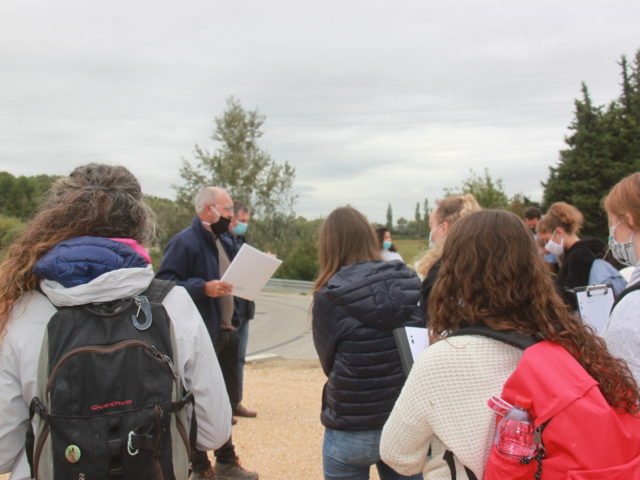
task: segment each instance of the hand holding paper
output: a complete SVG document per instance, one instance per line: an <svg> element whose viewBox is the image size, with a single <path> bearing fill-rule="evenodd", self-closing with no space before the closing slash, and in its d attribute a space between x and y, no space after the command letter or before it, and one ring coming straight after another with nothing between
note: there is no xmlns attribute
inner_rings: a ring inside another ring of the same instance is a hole
<svg viewBox="0 0 640 480"><path fill-rule="evenodd" d="M205 283L205 295L214 298L223 296L231 294L233 289L233 285L219 280L212 280Z"/></svg>
<svg viewBox="0 0 640 480"><path fill-rule="evenodd" d="M258 250L244 243L222 277L220 281L230 283L233 287L232 295L249 300L254 300L255 298L283 261Z"/></svg>

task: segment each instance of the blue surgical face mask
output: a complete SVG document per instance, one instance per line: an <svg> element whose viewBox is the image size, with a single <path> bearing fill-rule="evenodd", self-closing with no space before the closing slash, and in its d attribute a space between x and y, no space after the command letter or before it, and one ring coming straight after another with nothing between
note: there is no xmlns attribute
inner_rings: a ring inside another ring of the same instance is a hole
<svg viewBox="0 0 640 480"><path fill-rule="evenodd" d="M391 248L392 244L392 242L390 241L383 241L383 249L388 250Z"/></svg>
<svg viewBox="0 0 640 480"><path fill-rule="evenodd" d="M248 228L248 223L238 222L237 225L233 226L232 229L234 234L237 235L244 235L246 232Z"/></svg>

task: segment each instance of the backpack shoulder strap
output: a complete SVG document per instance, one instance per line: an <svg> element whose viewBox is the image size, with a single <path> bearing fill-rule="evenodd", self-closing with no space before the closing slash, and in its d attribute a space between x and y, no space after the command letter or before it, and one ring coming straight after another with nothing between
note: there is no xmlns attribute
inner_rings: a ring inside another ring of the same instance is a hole
<svg viewBox="0 0 640 480"><path fill-rule="evenodd" d="M640 281L624 289L619 295L614 302L611 308L611 313L615 309L616 305L621 301L624 296L634 291L639 290L640 290Z"/></svg>
<svg viewBox="0 0 640 480"><path fill-rule="evenodd" d="M461 328L455 332L451 332L448 336L473 335L479 335L494 339L523 350L541 341L542 340L532 335L528 335L515 331L501 331L495 330L483 325L475 325Z"/></svg>
<svg viewBox="0 0 640 480"><path fill-rule="evenodd" d="M147 297L151 303L162 303L162 302L166 296L176 284L172 281L168 280L155 279L155 277L143 293Z"/></svg>

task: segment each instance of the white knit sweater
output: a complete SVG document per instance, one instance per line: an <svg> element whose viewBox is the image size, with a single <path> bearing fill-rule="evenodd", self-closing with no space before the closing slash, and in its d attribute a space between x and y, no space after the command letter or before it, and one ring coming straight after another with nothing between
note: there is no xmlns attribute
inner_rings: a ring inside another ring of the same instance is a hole
<svg viewBox="0 0 640 480"><path fill-rule="evenodd" d="M487 400L494 395L499 396L506 380L514 370L522 354L522 350L485 337L466 335L443 340L429 347L415 363L399 398L383 430L380 447L382 460L401 474L410 475L423 471L425 480L450 479L451 475L443 456L447 448L454 453L458 479L467 479L463 466L468 467L481 480L495 432L495 414L487 405ZM430 446L432 451L431 457L426 457Z"/></svg>
<svg viewBox="0 0 640 480"><path fill-rule="evenodd" d="M640 291L633 291L625 296L619 303L611 313L609 321L603 336L607 345L608 350L615 356L624 359L627 363L637 383L640 383L640 332L640 326L638 323L638 312L640 308ZM635 267L630 281L628 285L630 286L640 282L640 263Z"/></svg>

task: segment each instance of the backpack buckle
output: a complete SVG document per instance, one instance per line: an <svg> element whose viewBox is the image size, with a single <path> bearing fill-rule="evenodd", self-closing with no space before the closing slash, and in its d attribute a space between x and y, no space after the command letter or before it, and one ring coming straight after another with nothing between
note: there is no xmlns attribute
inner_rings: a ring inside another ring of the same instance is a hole
<svg viewBox="0 0 640 480"><path fill-rule="evenodd" d="M152 315L149 301L147 297L143 295L137 295L133 297L135 304L138 308L136 313L131 316L132 323L135 328L139 330L146 330L151 326L152 322ZM139 322L138 317L141 311L144 315L145 318L144 322Z"/></svg>
<svg viewBox="0 0 640 480"><path fill-rule="evenodd" d="M130 431L128 435L127 448L127 450L130 456L134 456L138 454L139 453L139 449L134 450L133 443L133 439L134 431Z"/></svg>

